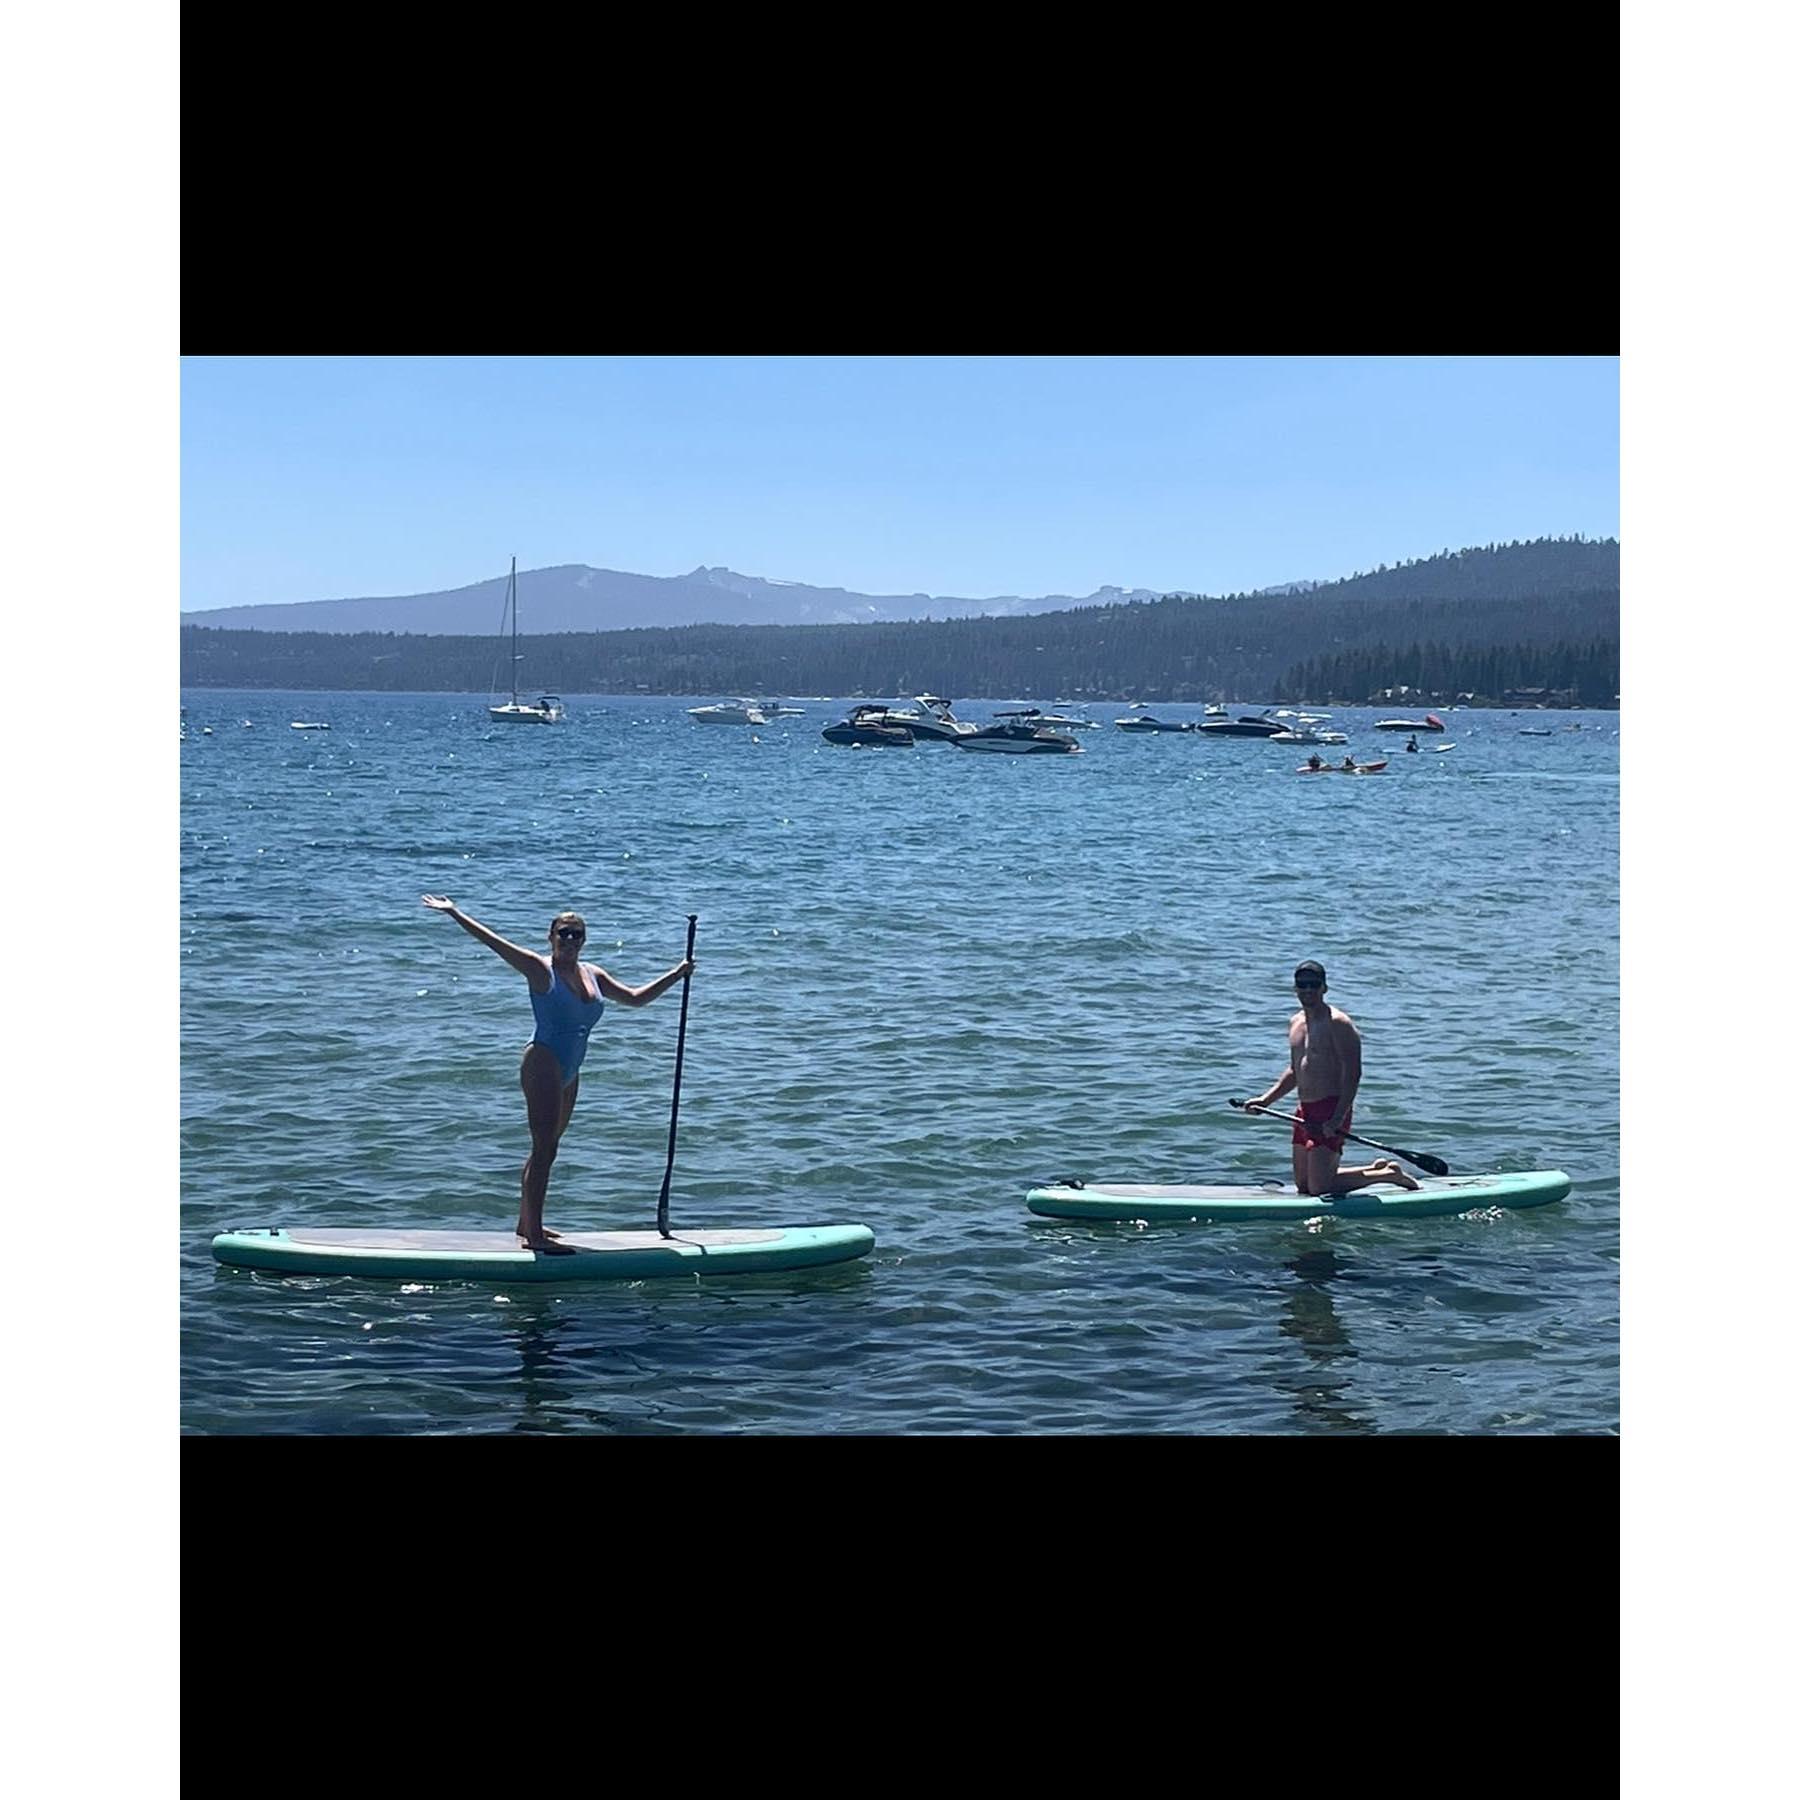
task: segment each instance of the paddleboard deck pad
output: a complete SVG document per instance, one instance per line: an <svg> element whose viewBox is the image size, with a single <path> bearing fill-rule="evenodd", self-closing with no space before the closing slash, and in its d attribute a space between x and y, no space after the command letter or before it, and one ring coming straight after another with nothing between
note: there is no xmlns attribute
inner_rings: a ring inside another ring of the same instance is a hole
<svg viewBox="0 0 1800 1800"><path fill-rule="evenodd" d="M291 1274L367 1276L419 1280L535 1281L634 1280L659 1277L754 1273L808 1268L851 1260L872 1250L875 1234L860 1224L798 1228L677 1230L667 1240L654 1230L559 1232L556 1241L569 1247L573 1254L540 1253L523 1248L511 1232L293 1227L226 1232L212 1239L212 1255L222 1264Z"/></svg>
<svg viewBox="0 0 1800 1800"><path fill-rule="evenodd" d="M1571 1179L1562 1171L1531 1171L1471 1177L1422 1177L1416 1191L1382 1183L1334 1197L1301 1194L1291 1185L1190 1186L1095 1183L1051 1185L1030 1190L1026 1203L1033 1213L1055 1218L1123 1221L1308 1219L1316 1217L1399 1218L1454 1215L1485 1208L1517 1209L1559 1202L1570 1193Z"/></svg>

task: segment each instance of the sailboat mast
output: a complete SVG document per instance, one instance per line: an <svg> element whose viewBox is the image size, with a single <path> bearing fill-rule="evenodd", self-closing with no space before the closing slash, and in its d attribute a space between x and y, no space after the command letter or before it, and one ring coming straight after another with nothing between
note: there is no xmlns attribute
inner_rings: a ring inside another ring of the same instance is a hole
<svg viewBox="0 0 1800 1800"><path fill-rule="evenodd" d="M518 656L517 647L516 567L516 555L511 560L511 569L509 577L509 598L512 614L511 696L513 706L518 706L517 671Z"/></svg>

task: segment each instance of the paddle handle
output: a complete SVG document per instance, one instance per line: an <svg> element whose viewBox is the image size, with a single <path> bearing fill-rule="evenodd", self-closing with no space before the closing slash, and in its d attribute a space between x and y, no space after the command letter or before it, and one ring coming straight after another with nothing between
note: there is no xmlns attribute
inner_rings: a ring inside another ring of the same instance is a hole
<svg viewBox="0 0 1800 1800"><path fill-rule="evenodd" d="M679 1104L692 970L690 966L683 980L667 1159L657 1208L657 1228L663 1238L671 1236L669 1225L669 1197L676 1142ZM698 915L688 915L688 927L684 962L692 963Z"/></svg>
<svg viewBox="0 0 1800 1800"><path fill-rule="evenodd" d="M1446 1176L1450 1173L1448 1164L1440 1158L1422 1153L1417 1153L1383 1144L1347 1131L1342 1134L1348 1140L1398 1156L1434 1175ZM1297 1125L1310 1125L1317 1121L1306 1121L1298 1116L1279 1112L1267 1107L1258 1107L1259 1114ZM1231 1098L1228 1105L1237 1110L1249 1110L1245 1101Z"/></svg>

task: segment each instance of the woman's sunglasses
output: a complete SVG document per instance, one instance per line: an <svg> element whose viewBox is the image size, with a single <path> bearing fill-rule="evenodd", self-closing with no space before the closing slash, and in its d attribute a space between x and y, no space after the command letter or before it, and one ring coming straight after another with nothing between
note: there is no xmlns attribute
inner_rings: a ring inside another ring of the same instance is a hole
<svg viewBox="0 0 1800 1800"><path fill-rule="evenodd" d="M555 932L558 939L564 941L584 941L586 932L573 928L560 928Z"/></svg>

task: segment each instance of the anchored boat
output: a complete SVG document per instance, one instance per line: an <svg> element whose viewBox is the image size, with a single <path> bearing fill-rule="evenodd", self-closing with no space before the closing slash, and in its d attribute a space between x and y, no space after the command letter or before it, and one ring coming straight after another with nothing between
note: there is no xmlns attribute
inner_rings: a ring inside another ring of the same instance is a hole
<svg viewBox="0 0 1800 1800"><path fill-rule="evenodd" d="M518 628L516 578L516 557L513 557L509 577L507 609L511 616L511 696L509 702L488 706L488 716L494 721L546 724L561 722L566 716L560 697L543 692L535 702L520 702L517 677L520 654L517 649Z"/></svg>
<svg viewBox="0 0 1800 1800"><path fill-rule="evenodd" d="M999 722L955 739L957 748L980 752L1010 754L1080 753L1082 747L1074 740L1047 729L1041 723L1042 715L1035 709L1026 709L1019 713L1000 716Z"/></svg>
<svg viewBox="0 0 1800 1800"><path fill-rule="evenodd" d="M824 728L820 734L826 742L836 745L855 747L911 747L915 742L913 732L907 725L895 722L886 705L864 704L853 707L847 717Z"/></svg>
<svg viewBox="0 0 1800 1800"><path fill-rule="evenodd" d="M902 726L911 731L916 740L922 742L952 742L959 738L973 734L977 729L976 725L955 717L949 701L928 692L914 696L913 707L901 710L890 710L887 716L888 722Z"/></svg>
<svg viewBox="0 0 1800 1800"><path fill-rule="evenodd" d="M1242 715L1233 720L1209 720L1202 722L1198 728L1201 733L1208 736L1273 738L1282 734L1287 728L1278 720L1264 716Z"/></svg>
<svg viewBox="0 0 1800 1800"><path fill-rule="evenodd" d="M757 725L768 724L771 716L757 703L740 698L686 710L696 723L709 724Z"/></svg>

